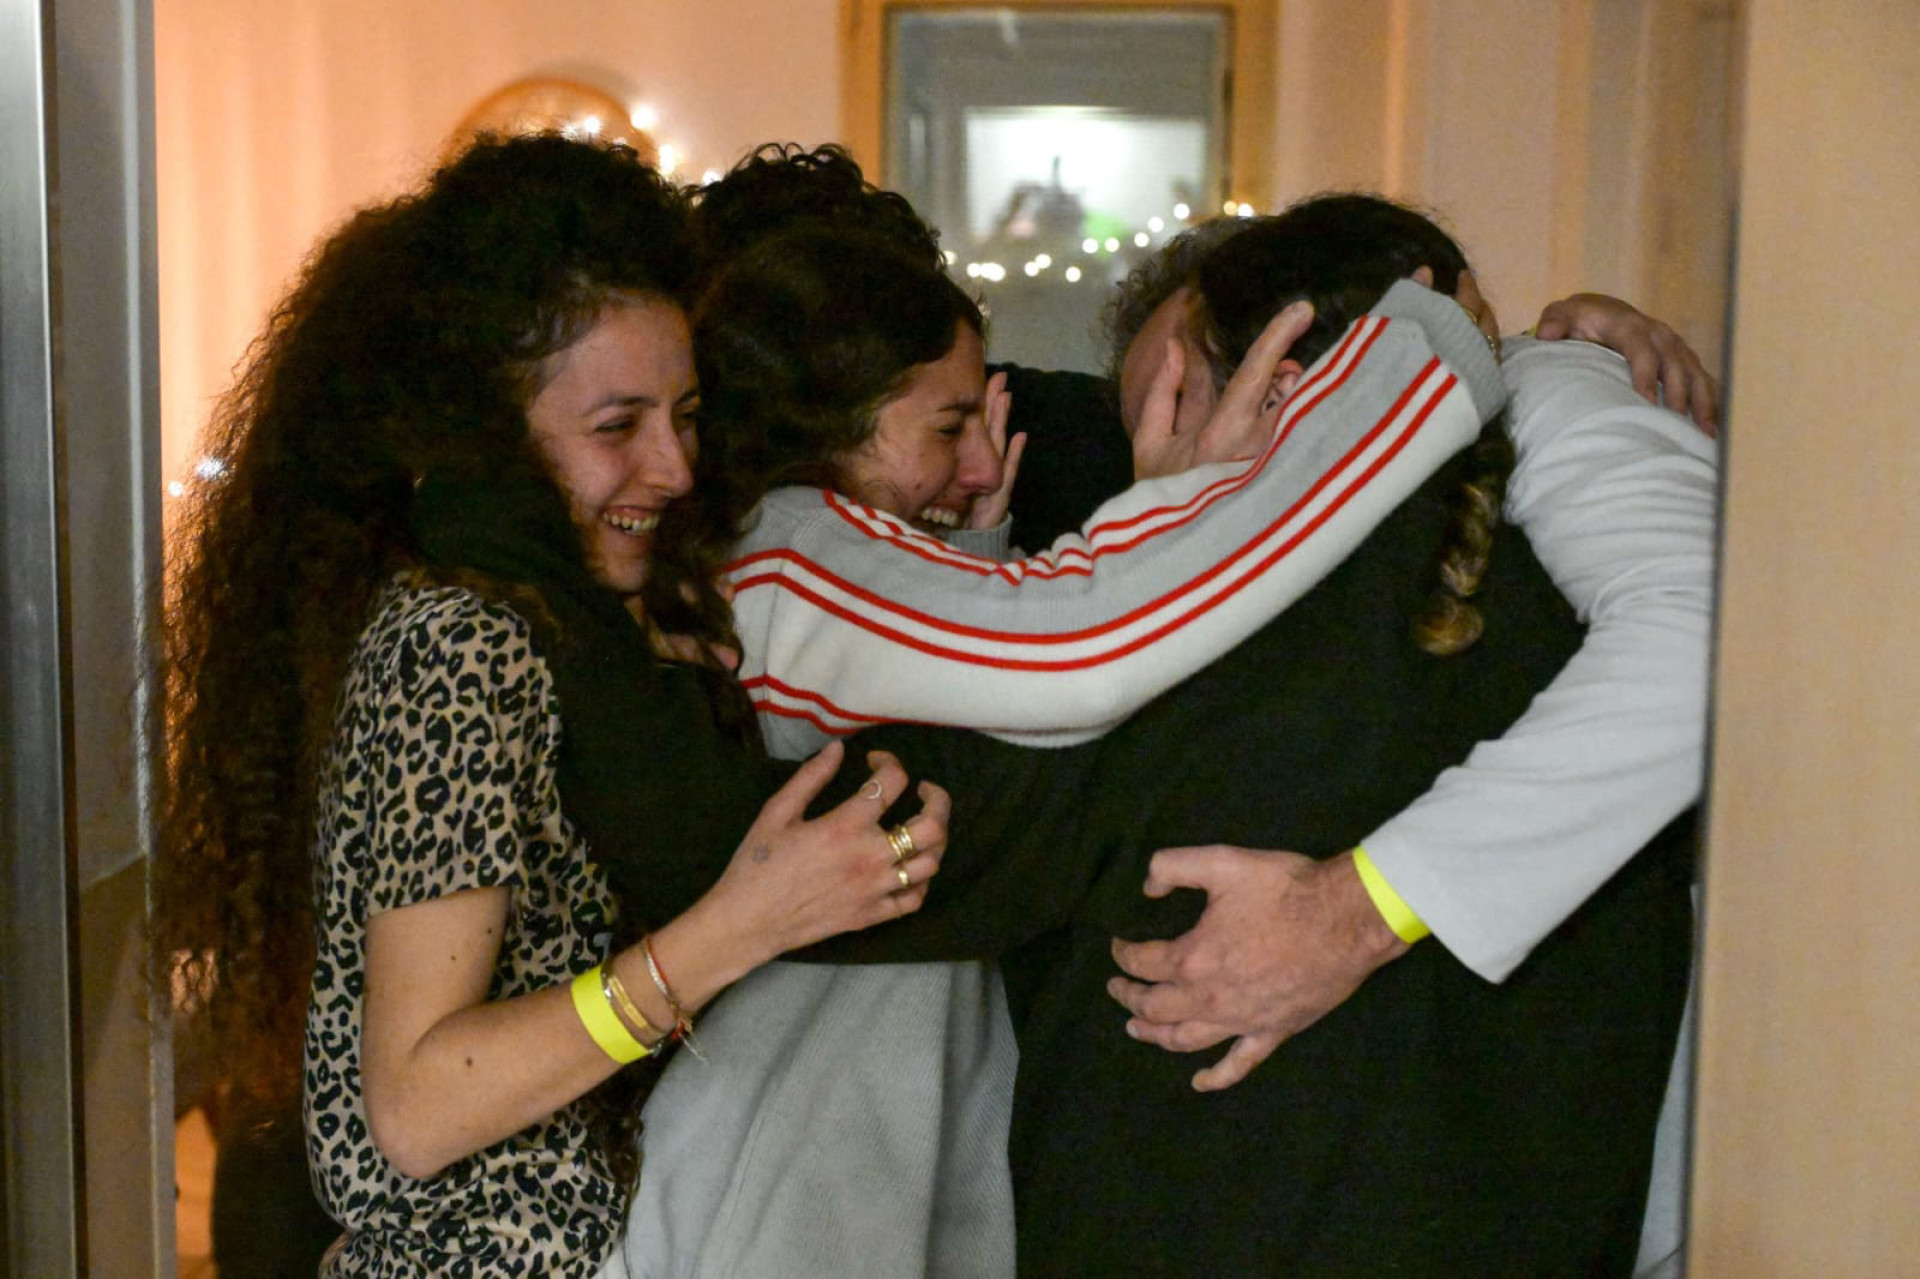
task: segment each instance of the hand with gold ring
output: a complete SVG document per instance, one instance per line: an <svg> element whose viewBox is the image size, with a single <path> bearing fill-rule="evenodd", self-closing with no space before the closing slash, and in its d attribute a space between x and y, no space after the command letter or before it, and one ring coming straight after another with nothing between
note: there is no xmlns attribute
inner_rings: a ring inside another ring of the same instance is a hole
<svg viewBox="0 0 1920 1279"><path fill-rule="evenodd" d="M891 830L878 824L875 803L883 813L905 793L910 782L898 759L881 751L868 754L872 777L863 788L816 818L806 818L807 807L837 772L844 749L836 742L805 763L765 806L704 903L715 907L701 916L730 935L724 940L757 950L759 962L824 939L918 910L945 849L950 801L945 791L931 782L918 782L919 809Z"/></svg>

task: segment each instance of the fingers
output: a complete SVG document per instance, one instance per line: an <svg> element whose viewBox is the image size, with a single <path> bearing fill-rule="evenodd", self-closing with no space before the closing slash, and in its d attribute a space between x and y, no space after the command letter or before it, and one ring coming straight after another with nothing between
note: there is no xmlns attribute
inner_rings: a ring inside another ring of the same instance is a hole
<svg viewBox="0 0 1920 1279"><path fill-rule="evenodd" d="M1311 303L1303 299L1290 304L1274 317L1250 347L1245 358L1229 380L1215 414L1216 419L1229 412L1250 416L1257 411L1276 372L1279 364L1293 344L1311 327L1314 313Z"/></svg>
<svg viewBox="0 0 1920 1279"><path fill-rule="evenodd" d="M1172 983L1170 978L1146 983L1115 976L1107 982L1107 993L1129 1011L1136 1019L1161 1024L1171 1024L1206 1018L1208 1009L1189 992Z"/></svg>
<svg viewBox="0 0 1920 1279"><path fill-rule="evenodd" d="M1007 446L1004 459L1002 489L1010 494L1015 484L1021 459L1028 441L1028 435L1025 431L1015 434Z"/></svg>
<svg viewBox="0 0 1920 1279"><path fill-rule="evenodd" d="M1693 419L1709 436L1716 434L1718 388L1697 355L1677 332L1663 323L1656 321L1651 323L1650 338L1660 357L1660 385L1666 407Z"/></svg>
<svg viewBox="0 0 1920 1279"><path fill-rule="evenodd" d="M1180 343L1169 338L1164 347L1162 358L1150 381L1134 436L1135 451L1137 456L1143 447L1154 448L1174 435L1180 388L1184 379L1185 355Z"/></svg>
<svg viewBox="0 0 1920 1279"><path fill-rule="evenodd" d="M824 819L870 824L904 792L909 778L897 758L887 751L870 751L865 758L872 774L863 786L828 813ZM807 762L768 804L763 813L776 817L775 805L826 755L826 750L834 750L833 767L828 770L828 777L838 767L840 743L835 742ZM791 810L790 818L797 818L825 781L812 786L800 803Z"/></svg>
<svg viewBox="0 0 1920 1279"><path fill-rule="evenodd" d="M829 743L801 765L761 809L761 820L769 820L783 824L799 819L811 801L837 772L844 753L843 745L837 740ZM843 801L842 808L855 801ZM904 772L900 782L904 786Z"/></svg>
<svg viewBox="0 0 1920 1279"><path fill-rule="evenodd" d="M1483 334L1496 343L1500 336L1498 321L1492 306L1477 287L1477 279L1470 270L1462 270L1459 274L1454 296L1456 300L1473 318L1476 325Z"/></svg>
<svg viewBox="0 0 1920 1279"><path fill-rule="evenodd" d="M1559 340L1569 337L1572 331L1571 321L1563 302L1557 301L1544 308L1533 329L1533 336L1542 340Z"/></svg>
<svg viewBox="0 0 1920 1279"><path fill-rule="evenodd" d="M1223 1058L1212 1066L1197 1072L1191 1081L1196 1091L1206 1092L1223 1090L1245 1079L1252 1070L1267 1059L1286 1038L1275 1032L1244 1036L1235 1041Z"/></svg>
<svg viewBox="0 0 1920 1279"><path fill-rule="evenodd" d="M1210 846L1173 848L1160 850L1151 858L1143 891L1150 898L1164 897L1176 888L1184 887L1209 890L1216 881L1225 846Z"/></svg>
<svg viewBox="0 0 1920 1279"><path fill-rule="evenodd" d="M943 788L929 781L922 781L916 791L923 804L919 812L889 831L880 832L886 851L886 875L892 878L884 887L888 893L900 893L922 885L937 872L947 843L947 823L951 807L950 796Z"/></svg>
<svg viewBox="0 0 1920 1279"><path fill-rule="evenodd" d="M1164 941L1131 942L1115 939L1111 944L1111 953L1117 965L1125 972L1145 982L1165 982L1175 978L1177 961L1174 942ZM1109 992L1120 998L1110 982ZM1115 977L1114 982L1123 980Z"/></svg>
<svg viewBox="0 0 1920 1279"><path fill-rule="evenodd" d="M1637 394L1651 403L1659 403L1659 387L1662 364L1662 357L1650 338L1643 335L1640 339L1627 344L1622 353L1628 362L1633 386Z"/></svg>
<svg viewBox="0 0 1920 1279"><path fill-rule="evenodd" d="M990 441L996 454L1004 456L1007 450L1006 429L1010 411L1011 394L1006 389L1007 373L1003 370L994 374L987 382L985 396L987 427Z"/></svg>
<svg viewBox="0 0 1920 1279"><path fill-rule="evenodd" d="M1157 1023L1134 1018L1127 1023L1126 1029L1129 1036L1144 1043L1149 1043L1172 1052L1195 1052L1210 1048L1235 1037L1235 1031L1228 1027L1198 1020L1167 1024Z"/></svg>

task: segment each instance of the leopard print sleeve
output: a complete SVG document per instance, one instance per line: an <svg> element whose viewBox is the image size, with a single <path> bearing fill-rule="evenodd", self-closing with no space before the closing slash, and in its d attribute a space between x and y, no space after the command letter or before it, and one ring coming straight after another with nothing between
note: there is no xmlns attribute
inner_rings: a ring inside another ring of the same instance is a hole
<svg viewBox="0 0 1920 1279"><path fill-rule="evenodd" d="M414 608L388 636L366 693L371 758L364 760L371 842L366 906L373 914L473 888L501 886L520 888L542 875L525 860L542 845L526 837L526 821L541 808L542 763L551 756L557 734L549 674L531 651L527 623L508 610L467 593L448 593Z"/></svg>

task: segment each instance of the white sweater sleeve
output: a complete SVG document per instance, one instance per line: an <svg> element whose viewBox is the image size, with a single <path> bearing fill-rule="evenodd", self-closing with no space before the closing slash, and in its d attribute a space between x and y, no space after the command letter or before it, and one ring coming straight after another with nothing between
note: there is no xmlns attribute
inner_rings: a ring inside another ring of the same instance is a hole
<svg viewBox="0 0 1920 1279"><path fill-rule="evenodd" d="M1254 462L1204 467L1138 485L1100 507L1080 535L1066 535L1044 554L1003 564L964 554L889 516L820 490L786 489L768 496L727 571L744 652L740 672L776 754L798 754L827 733L845 733L883 719L974 727L1032 745L1059 745L1096 736L1224 652L1309 590L1447 459L1477 435L1480 423L1504 402L1504 389L1482 339L1451 300L1403 283L1303 377L1268 451Z"/></svg>
<svg viewBox="0 0 1920 1279"><path fill-rule="evenodd" d="M1498 982L1654 834L1698 797L1702 785L1709 630L1713 587L1718 449L1683 417L1645 402L1632 389L1624 360L1586 343L1515 341L1505 362L1518 463L1509 489L1507 515L1525 529L1541 562L1590 628L1581 649L1503 738L1477 746L1463 766L1446 771L1427 795L1361 842L1379 870L1450 951L1480 975Z"/></svg>

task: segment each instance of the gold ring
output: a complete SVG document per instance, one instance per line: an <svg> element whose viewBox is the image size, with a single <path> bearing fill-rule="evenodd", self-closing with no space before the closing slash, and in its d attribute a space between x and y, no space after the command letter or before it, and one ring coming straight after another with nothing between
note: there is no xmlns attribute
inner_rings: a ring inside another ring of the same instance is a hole
<svg viewBox="0 0 1920 1279"><path fill-rule="evenodd" d="M869 800L878 801L882 799L883 792L881 782L877 777L871 779L859 792L862 797Z"/></svg>
<svg viewBox="0 0 1920 1279"><path fill-rule="evenodd" d="M907 825L903 823L886 832L886 837L895 854L895 864L899 865L914 856L917 850Z"/></svg>
<svg viewBox="0 0 1920 1279"><path fill-rule="evenodd" d="M913 882L909 873L904 865L896 865L896 872L902 890L911 887Z"/></svg>

